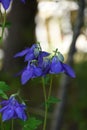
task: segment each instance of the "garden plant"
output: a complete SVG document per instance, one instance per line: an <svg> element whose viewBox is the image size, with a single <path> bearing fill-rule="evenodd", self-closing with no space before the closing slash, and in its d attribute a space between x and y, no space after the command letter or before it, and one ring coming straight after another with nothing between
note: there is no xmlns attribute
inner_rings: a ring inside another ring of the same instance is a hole
<svg viewBox="0 0 87 130"><path fill-rule="evenodd" d="M47 122L48 111L50 106L50 104L58 103L59 99L56 98L51 95L52 89L52 84L53 76L61 73L65 74L71 77L71 78L75 78L75 73L72 68L68 65L64 63L64 58L62 54L60 53L58 49L54 50L53 53L50 53L42 50L42 48L39 42L37 42L32 45L17 53L13 56L14 59L22 57L24 58L24 62L25 64L24 69L19 71L16 75L12 77L16 79L16 76L20 76L21 80L21 84L20 88L19 90L19 87L16 93L12 93L12 94L8 96L7 94L9 90L9 85L7 85L7 83L3 81L0 81L0 130L15 130L14 125L16 120L20 120L19 122L22 129L23 130L33 130L38 129L38 125L42 125L42 130L46 130ZM22 89L27 82L29 83L30 80L33 79L33 83L35 78L39 78L38 77L41 79L42 83L42 85L44 100L43 106L44 110L44 119L42 120L32 116L28 111L28 107L26 104L26 100L23 100L23 97L22 99L20 91L21 88ZM4 12L3 14L1 8L0 10L0 14L1 24L0 22L1 29L0 44L2 43L3 39L4 31L7 26L6 16L7 12L6 12L9 7L11 3L11 0L0 0L0 6L3 6ZM47 92L46 90L45 83L45 79L49 74L50 76L49 90ZM23 4L27 1L24 0L20 0Z"/></svg>

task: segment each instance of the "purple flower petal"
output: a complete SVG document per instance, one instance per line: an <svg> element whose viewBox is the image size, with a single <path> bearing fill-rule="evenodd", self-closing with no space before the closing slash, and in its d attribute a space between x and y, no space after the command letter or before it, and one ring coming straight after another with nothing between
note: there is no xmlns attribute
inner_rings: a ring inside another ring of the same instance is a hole
<svg viewBox="0 0 87 130"><path fill-rule="evenodd" d="M5 101L5 100L1 102L0 101L0 105L4 105L8 104L9 101Z"/></svg>
<svg viewBox="0 0 87 130"><path fill-rule="evenodd" d="M28 80L32 77L33 73L33 71L31 70L27 70L27 69L22 73L21 78L21 82L24 86L25 82L26 84Z"/></svg>
<svg viewBox="0 0 87 130"><path fill-rule="evenodd" d="M6 107L0 108L0 112L1 112L5 111L8 107L9 106L4 106Z"/></svg>
<svg viewBox="0 0 87 130"><path fill-rule="evenodd" d="M26 49L14 55L14 58L18 57L22 57L23 56L29 52L30 48L26 48Z"/></svg>
<svg viewBox="0 0 87 130"><path fill-rule="evenodd" d="M18 117L19 118L25 121L27 118L27 117L24 111L21 107L17 107L15 110Z"/></svg>
<svg viewBox="0 0 87 130"><path fill-rule="evenodd" d="M74 70L68 65L67 64L63 64L64 70L65 73L71 77L74 78L76 77Z"/></svg>
<svg viewBox="0 0 87 130"><path fill-rule="evenodd" d="M43 62L43 58L50 55L50 53L44 51L40 51L39 55L38 56L38 61L39 63Z"/></svg>
<svg viewBox="0 0 87 130"><path fill-rule="evenodd" d="M5 10L7 10L9 7L11 0L1 0L0 2L1 2Z"/></svg>
<svg viewBox="0 0 87 130"><path fill-rule="evenodd" d="M3 113L2 119L3 121L8 120L13 117L14 113L14 110L13 110L9 108L10 109L6 109Z"/></svg>
<svg viewBox="0 0 87 130"><path fill-rule="evenodd" d="M51 64L50 69L50 73L57 74L63 72L63 68L60 61L56 62L55 62Z"/></svg>
<svg viewBox="0 0 87 130"><path fill-rule="evenodd" d="M25 61L33 60L35 57L33 53L27 53L25 57Z"/></svg>
<svg viewBox="0 0 87 130"><path fill-rule="evenodd" d="M2 115L2 120L4 121L8 120L12 118L19 118L23 120L26 120L27 118L25 111L26 107L25 104L19 104L17 100L16 100L14 96L11 96L8 100L4 100L7 101L7 104L3 105L5 106L1 105L0 111L0 112ZM1 104L4 102L2 100Z"/></svg>
<svg viewBox="0 0 87 130"><path fill-rule="evenodd" d="M35 69L34 67L34 74L37 76L41 76L42 72L41 68L36 67Z"/></svg>
<svg viewBox="0 0 87 130"><path fill-rule="evenodd" d="M0 0L0 4L1 2L5 10L7 10L9 8L10 4L10 2L13 0ZM21 0L21 2L25 3L25 0Z"/></svg>

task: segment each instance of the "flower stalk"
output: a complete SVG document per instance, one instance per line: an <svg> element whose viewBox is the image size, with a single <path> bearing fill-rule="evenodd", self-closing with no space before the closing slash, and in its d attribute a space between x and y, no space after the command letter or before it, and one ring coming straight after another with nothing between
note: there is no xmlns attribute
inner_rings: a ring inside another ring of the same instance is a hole
<svg viewBox="0 0 87 130"><path fill-rule="evenodd" d="M51 75L50 85L48 93L48 95L47 97L45 84L44 80L44 76L42 79L43 87L43 91L45 103L45 113L43 126L43 130L46 130L47 118L48 110L48 106L47 102L49 99L51 94L52 86L52 77Z"/></svg>
<svg viewBox="0 0 87 130"><path fill-rule="evenodd" d="M48 113L47 107L48 109L47 105L47 101L46 90L45 85L44 78L42 78L43 87L43 91L45 104L45 113L43 126L43 130L46 130L46 126L47 118L47 111Z"/></svg>

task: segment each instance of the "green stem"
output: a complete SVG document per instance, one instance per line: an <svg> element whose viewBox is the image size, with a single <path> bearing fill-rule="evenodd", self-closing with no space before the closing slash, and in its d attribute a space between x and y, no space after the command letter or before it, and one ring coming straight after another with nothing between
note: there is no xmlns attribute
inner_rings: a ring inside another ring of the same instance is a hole
<svg viewBox="0 0 87 130"><path fill-rule="evenodd" d="M50 85L48 95L48 100L51 94L52 88L52 74L51 76Z"/></svg>
<svg viewBox="0 0 87 130"><path fill-rule="evenodd" d="M45 114L44 119L43 130L46 130L47 117L48 112L48 108L47 101L50 97L52 89L52 77L51 75L50 85L48 93L48 97L47 98L46 92L45 83L44 82L44 78L42 78L43 87L43 91L45 103Z"/></svg>
<svg viewBox="0 0 87 130"><path fill-rule="evenodd" d="M4 32L6 20L6 9L4 15L3 19L2 30L1 36L1 40L2 42Z"/></svg>
<svg viewBox="0 0 87 130"><path fill-rule="evenodd" d="M46 94L46 90L44 80L44 78L42 78L43 87L43 91L45 103L45 113L43 126L43 130L46 130L46 126L47 118L47 111L48 113L47 106L47 102L46 104L47 99Z"/></svg>
<svg viewBox="0 0 87 130"><path fill-rule="evenodd" d="M46 129L47 117L48 109L47 104L45 104L45 114L44 121L43 130L47 130Z"/></svg>

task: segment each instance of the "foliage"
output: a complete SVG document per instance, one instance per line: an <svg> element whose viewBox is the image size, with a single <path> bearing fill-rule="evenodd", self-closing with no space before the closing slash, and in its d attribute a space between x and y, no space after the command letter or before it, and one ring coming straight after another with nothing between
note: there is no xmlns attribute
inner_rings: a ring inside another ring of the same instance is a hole
<svg viewBox="0 0 87 130"><path fill-rule="evenodd" d="M29 117L29 119L23 123L23 130L36 130L38 127L42 122L41 120L37 119L34 117Z"/></svg>
<svg viewBox="0 0 87 130"><path fill-rule="evenodd" d="M4 99L8 99L8 97L6 93L5 92L9 90L10 90L10 88L4 81L0 81L0 97L2 97Z"/></svg>

